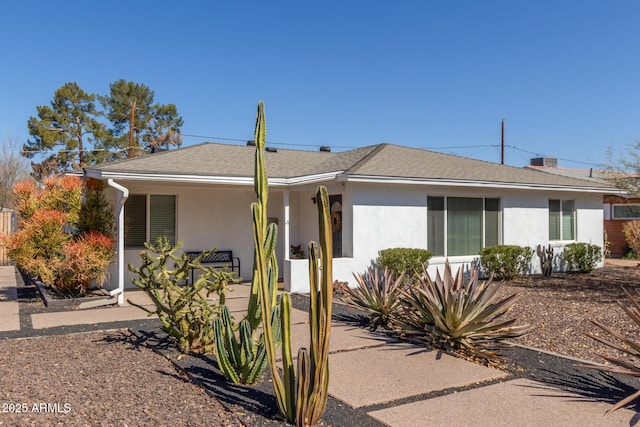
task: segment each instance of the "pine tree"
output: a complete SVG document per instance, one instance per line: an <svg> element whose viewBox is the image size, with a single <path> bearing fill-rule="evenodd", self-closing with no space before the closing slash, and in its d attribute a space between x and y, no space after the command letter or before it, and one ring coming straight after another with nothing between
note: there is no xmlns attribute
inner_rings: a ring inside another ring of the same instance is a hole
<svg viewBox="0 0 640 427"><path fill-rule="evenodd" d="M172 104L165 105L154 103L154 92L146 85L120 79L110 85L110 94L106 96L100 96L99 99L105 111L105 116L111 123L111 138L105 141L105 148L111 149L114 157L130 157L142 154L144 149L152 153L162 146L167 148L172 145L181 145L180 128L183 124L183 119L178 114L176 106ZM133 117L133 131L131 136L131 123Z"/></svg>
<svg viewBox="0 0 640 427"><path fill-rule="evenodd" d="M106 136L106 130L104 125L97 120L100 114L95 105L96 96L85 92L74 82L68 82L54 92L54 97L49 106L45 105L37 106L37 117L30 117L28 121L29 134L33 137L23 147L23 155L31 159L52 153L40 162L32 162L33 174L36 179L41 180L45 177L54 174L58 174L94 163L94 154L92 148L95 142L100 140Z"/></svg>

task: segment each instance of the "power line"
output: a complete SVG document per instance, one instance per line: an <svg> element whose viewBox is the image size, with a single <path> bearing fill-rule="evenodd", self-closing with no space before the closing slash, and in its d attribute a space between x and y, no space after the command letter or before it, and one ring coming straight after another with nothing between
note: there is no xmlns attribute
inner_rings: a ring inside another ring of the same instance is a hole
<svg viewBox="0 0 640 427"><path fill-rule="evenodd" d="M498 144L481 144L477 145L461 145L420 147L427 150L441 150L483 148L499 148ZM242 142L247 142L248 139L190 134L182 134L182 136L194 138L225 141ZM80 150L63 150L8 150L13 152L17 152L21 154L37 154L48 153L52 151L63 153L73 153ZM284 146L307 147L317 147L322 144L291 143L279 141L267 141L267 144ZM127 151L129 148L96 148L84 150L86 152L118 152ZM508 148L535 156L539 157L544 156L539 153L527 150L511 145L505 145L505 148ZM586 162L556 157L558 160L592 166L596 164L592 162ZM330 145L335 148L348 149L362 148L356 146ZM135 147L136 149L143 150L143 147Z"/></svg>
<svg viewBox="0 0 640 427"><path fill-rule="evenodd" d="M596 165L595 163L591 162L587 162L579 161L563 158L552 156L546 156L530 151L518 148L519 147L508 145L504 146L515 150L523 152L539 157L554 157L559 160L562 160L568 162L582 164L592 166Z"/></svg>
<svg viewBox="0 0 640 427"><path fill-rule="evenodd" d="M213 140L233 141L240 142L247 142L247 139L242 139L225 137L209 136L202 135L184 134L183 132L182 136ZM291 143L275 141L266 141L267 144L276 145L289 146L312 147L317 147L322 144L313 144L295 143ZM332 147L349 149L360 148L356 146L344 146L332 145Z"/></svg>

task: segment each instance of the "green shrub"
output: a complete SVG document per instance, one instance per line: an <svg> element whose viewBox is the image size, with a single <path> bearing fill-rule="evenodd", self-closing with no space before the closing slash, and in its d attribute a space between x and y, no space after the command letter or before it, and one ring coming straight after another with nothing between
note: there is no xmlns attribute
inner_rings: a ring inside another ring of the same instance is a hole
<svg viewBox="0 0 640 427"><path fill-rule="evenodd" d="M533 254L531 248L514 245L497 245L483 248L480 253L480 260L483 271L488 274L492 274L496 280L509 280L522 273L527 270Z"/></svg>
<svg viewBox="0 0 640 427"><path fill-rule="evenodd" d="M602 260L602 252L601 247L592 244L582 243L572 243L565 246L564 251L564 258L568 265L569 271L577 271L583 273L587 273L593 271L598 263Z"/></svg>
<svg viewBox="0 0 640 427"><path fill-rule="evenodd" d="M529 330L529 326L514 326L516 319L511 316L506 316L517 298L516 294L500 299L497 295L499 284L491 281L479 282L479 271L477 267L471 269L469 280L463 279L463 268L460 268L454 279L448 261L442 276L438 273L434 282L426 272L419 276L416 284L401 291L404 298L404 308L402 317L397 322L402 328L405 334L427 342L437 348L462 352L468 355L479 357L488 361L499 359L498 350L508 345L503 341L521 336Z"/></svg>
<svg viewBox="0 0 640 427"><path fill-rule="evenodd" d="M428 262L432 255L429 250L413 248L390 248L379 251L379 256L375 263L379 270L383 271L387 268L396 278L404 273L404 282L410 281L417 272L422 272L424 267L428 266Z"/></svg>

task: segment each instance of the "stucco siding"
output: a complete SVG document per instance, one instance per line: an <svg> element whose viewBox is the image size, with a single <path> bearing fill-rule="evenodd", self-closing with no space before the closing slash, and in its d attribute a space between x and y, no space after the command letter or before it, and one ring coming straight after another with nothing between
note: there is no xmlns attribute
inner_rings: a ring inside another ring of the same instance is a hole
<svg viewBox="0 0 640 427"><path fill-rule="evenodd" d="M354 259L359 271L363 271L372 260L378 258L378 250L397 247L426 248L426 233L427 227L426 204L426 195L424 191L418 188L383 188L367 185L355 187L353 198L353 234L354 238L353 247Z"/></svg>
<svg viewBox="0 0 640 427"><path fill-rule="evenodd" d="M503 209L503 236L502 243L508 245L513 245L526 246L534 248L539 244L548 244L549 228L548 205L549 198L547 194L541 194L531 191L522 193L510 192L503 195L502 201Z"/></svg>
<svg viewBox="0 0 640 427"><path fill-rule="evenodd" d="M190 186L165 184L161 186L132 182L121 182L133 194L163 194L176 196L176 241L183 241L183 250L195 251L216 248L222 250L231 250L241 261L241 276L245 279L250 279L252 274L253 250L253 242L250 203L256 199L251 188L217 188L209 186ZM144 248L136 247L134 248L125 248L125 264L140 265L139 253ZM282 218L282 193L272 195L273 209L269 209L269 217ZM110 272L110 282L106 287L115 289L117 274L113 265ZM132 274L127 270L125 274L125 287L132 287ZM279 259L282 260L283 250L281 243L278 248Z"/></svg>
<svg viewBox="0 0 640 427"><path fill-rule="evenodd" d="M378 255L379 250L394 247L427 248L427 196L481 197L499 198L501 210L500 223L501 243L533 247L539 244L548 244L549 230L548 199L575 199L576 219L576 241L603 245L603 219L601 196L580 193L531 190L505 190L434 186L360 183L350 183L330 185L329 194L342 196L342 256L334 260L334 279L354 284L353 273L364 271ZM199 250L212 248L230 249L242 260L241 276L248 281L252 276L253 242L250 205L255 199L252 187L172 184L154 185L131 181L120 183L129 189L131 194L175 194L177 202L176 239L184 241L184 250ZM307 256L307 243L318 239L317 206L313 204L315 185L289 190L289 245L301 244ZM289 248L285 247L284 190L273 188L270 192L268 217L278 219L279 233L277 252L281 277L285 277L285 285L290 291L308 292L308 260L286 260ZM477 255L448 257L453 267L468 265L477 259ZM139 248L126 248L125 253L125 264L139 264ZM445 257L433 257L430 263L430 273L443 268ZM111 278L107 288L112 289L117 286L115 264L110 270ZM567 242L552 242L558 255ZM531 264L532 272L539 272L539 262L535 256ZM131 277L128 270L125 274L126 287L131 287ZM110 189L107 194L115 200L115 192Z"/></svg>

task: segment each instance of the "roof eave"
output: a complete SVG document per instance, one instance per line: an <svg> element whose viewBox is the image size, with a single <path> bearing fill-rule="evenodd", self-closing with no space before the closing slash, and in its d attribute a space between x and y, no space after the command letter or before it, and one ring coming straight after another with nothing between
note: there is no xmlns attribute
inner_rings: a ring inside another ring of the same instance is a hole
<svg viewBox="0 0 640 427"><path fill-rule="evenodd" d="M343 174L339 174L336 179L341 182L385 183L390 184L403 184L418 185L441 186L450 186L503 189L543 190L556 191L578 191L591 193L612 194L617 194L621 191L617 188L603 187L574 186L533 183L514 183L474 180L463 180L432 178L411 178L384 176L352 175Z"/></svg>
<svg viewBox="0 0 640 427"><path fill-rule="evenodd" d="M223 176L184 175L166 174L160 173L156 174L132 172L114 172L96 169L87 169L84 170L85 176L102 180L111 179L122 180L185 183L222 184L229 185L243 185L250 186L254 185L254 177ZM310 175L287 178L278 178L268 177L269 185L274 187L283 186L303 185L323 182L334 180L338 172L325 173Z"/></svg>

